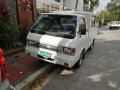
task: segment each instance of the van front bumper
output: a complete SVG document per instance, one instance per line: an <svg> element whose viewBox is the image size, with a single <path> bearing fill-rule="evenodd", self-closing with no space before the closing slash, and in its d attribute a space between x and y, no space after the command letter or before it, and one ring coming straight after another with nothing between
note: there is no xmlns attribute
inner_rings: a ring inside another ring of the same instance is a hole
<svg viewBox="0 0 120 90"><path fill-rule="evenodd" d="M73 67L73 66L77 61L74 56L70 56L63 54L56 54L52 56L54 57L50 60L43 58L39 57L38 53L39 49L40 48L29 47L31 46L26 46L25 49L26 53L32 56L40 59L48 62L61 65L66 66L67 64L67 67L71 67L69 68ZM49 51L50 51L50 50L49 49Z"/></svg>

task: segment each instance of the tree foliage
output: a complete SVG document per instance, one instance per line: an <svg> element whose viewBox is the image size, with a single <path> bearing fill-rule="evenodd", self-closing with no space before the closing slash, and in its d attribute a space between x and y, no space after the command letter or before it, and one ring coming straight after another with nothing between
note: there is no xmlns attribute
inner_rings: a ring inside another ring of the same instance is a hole
<svg viewBox="0 0 120 90"><path fill-rule="evenodd" d="M108 3L106 9L110 12L114 11L115 10L120 10L120 3L113 2L115 3Z"/></svg>
<svg viewBox="0 0 120 90"><path fill-rule="evenodd" d="M107 7L106 7L109 13L109 14L106 18L105 16L106 23L112 21L120 21L120 3L114 3L116 2L112 3L108 3Z"/></svg>
<svg viewBox="0 0 120 90"><path fill-rule="evenodd" d="M99 0L90 0L90 11L93 11L95 7L99 5Z"/></svg>
<svg viewBox="0 0 120 90"><path fill-rule="evenodd" d="M103 25L105 20L106 19L104 18L108 16L108 12L104 11L101 11L99 16L101 24Z"/></svg>
<svg viewBox="0 0 120 90"><path fill-rule="evenodd" d="M11 48L10 44L11 46L11 42L13 42L13 38L14 39L16 34L19 33L19 27L15 25L11 25L7 23L0 21L0 47L4 49L6 49Z"/></svg>
<svg viewBox="0 0 120 90"><path fill-rule="evenodd" d="M108 3L106 8L107 10L103 12L104 11L101 11L100 15L100 19L102 22L103 18L105 20L101 23L106 24L109 22L114 21L120 21L120 3L117 3L113 2L115 3L111 2L113 3ZM106 16L105 14L106 12Z"/></svg>

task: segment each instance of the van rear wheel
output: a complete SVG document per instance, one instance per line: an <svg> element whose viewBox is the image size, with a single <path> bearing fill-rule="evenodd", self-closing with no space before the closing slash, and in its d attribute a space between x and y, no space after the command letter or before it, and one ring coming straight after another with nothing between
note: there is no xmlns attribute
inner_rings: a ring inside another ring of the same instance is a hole
<svg viewBox="0 0 120 90"><path fill-rule="evenodd" d="M78 61L77 62L74 66L75 69L77 69L81 67L83 63L85 56L84 50L83 50Z"/></svg>
<svg viewBox="0 0 120 90"><path fill-rule="evenodd" d="M91 51L94 45L95 41L94 39L93 42L91 46L90 46L88 50Z"/></svg>

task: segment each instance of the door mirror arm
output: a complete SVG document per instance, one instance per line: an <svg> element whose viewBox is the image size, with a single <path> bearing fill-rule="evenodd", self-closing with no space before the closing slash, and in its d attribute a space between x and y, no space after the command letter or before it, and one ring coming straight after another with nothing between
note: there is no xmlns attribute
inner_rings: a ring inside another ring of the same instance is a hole
<svg viewBox="0 0 120 90"><path fill-rule="evenodd" d="M81 35L79 31L78 30L77 34L80 38L81 36Z"/></svg>
<svg viewBox="0 0 120 90"><path fill-rule="evenodd" d="M86 35L86 29L84 30L85 29L81 30L81 35Z"/></svg>

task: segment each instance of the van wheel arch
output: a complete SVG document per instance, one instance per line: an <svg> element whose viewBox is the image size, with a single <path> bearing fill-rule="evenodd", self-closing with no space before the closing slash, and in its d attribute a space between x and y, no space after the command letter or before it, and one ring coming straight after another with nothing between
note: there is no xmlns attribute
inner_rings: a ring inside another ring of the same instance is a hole
<svg viewBox="0 0 120 90"><path fill-rule="evenodd" d="M94 46L95 42L95 38L94 37L92 45Z"/></svg>
<svg viewBox="0 0 120 90"><path fill-rule="evenodd" d="M85 56L85 48L84 48L81 53L79 59L75 64L73 67L76 69L77 69L82 66Z"/></svg>
<svg viewBox="0 0 120 90"><path fill-rule="evenodd" d="M95 43L95 38L94 38L92 43L90 47L88 49L89 51L92 50L93 47Z"/></svg>

